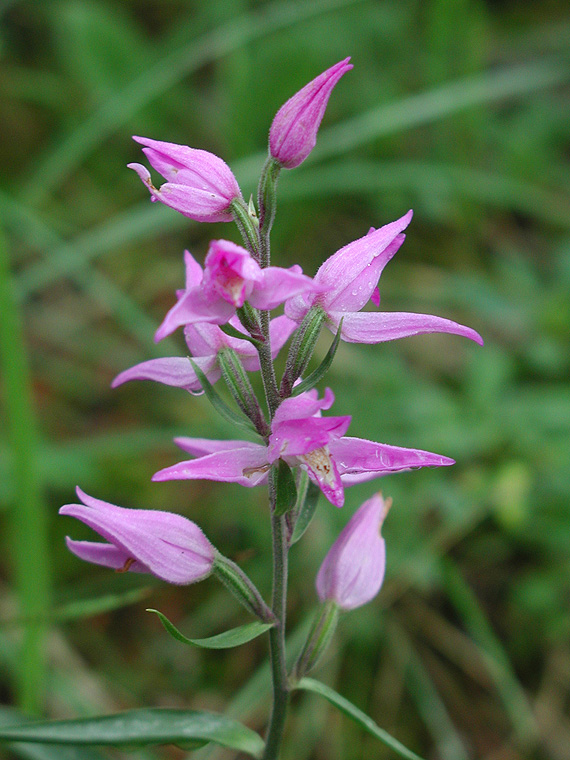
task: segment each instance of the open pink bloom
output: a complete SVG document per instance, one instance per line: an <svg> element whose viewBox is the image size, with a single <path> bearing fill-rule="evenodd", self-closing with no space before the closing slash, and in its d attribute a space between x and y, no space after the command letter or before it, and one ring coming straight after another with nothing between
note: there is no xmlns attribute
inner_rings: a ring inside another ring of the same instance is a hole
<svg viewBox="0 0 570 760"><path fill-rule="evenodd" d="M160 341L180 326L204 322L224 325L246 301L256 308L270 310L297 294L319 289L310 278L302 274L301 268L296 265L288 269L276 267L261 268L246 249L232 242L224 240L213 240L210 245L203 270L189 252L185 250L186 278L186 287L184 291L178 291L178 302L170 309L155 335L155 341Z"/></svg>
<svg viewBox="0 0 570 760"><path fill-rule="evenodd" d="M317 133L333 88L343 75L354 67L349 62L351 58L346 58L327 70L310 82L287 101L277 113L271 125L269 137L269 154L285 168L294 168L303 162L315 146Z"/></svg>
<svg viewBox="0 0 570 760"><path fill-rule="evenodd" d="M384 540L380 534L381 526L392 501L383 499L379 492L362 504L349 521L327 554L319 570L316 580L317 592L321 602L334 601L341 609L350 610L363 605L373 599L380 589L384 579L386 554Z"/></svg>
<svg viewBox="0 0 570 760"><path fill-rule="evenodd" d="M135 171L150 191L152 200L160 202L199 222L233 221L230 206L233 200L243 198L236 179L228 166L222 159L211 153L181 145L134 136L134 140L145 146L143 150L153 168L168 181L158 189L152 184L151 175L144 165L132 163L127 166Z"/></svg>
<svg viewBox="0 0 570 760"><path fill-rule="evenodd" d="M224 348L231 348L238 354L244 367L248 371L260 370L259 357L257 351L250 341L229 336L216 325L205 323L199 323L195 325L187 325L184 331L186 341L193 361L213 384L219 380L221 373L218 355ZM188 357L166 357L149 360L136 365L120 373L112 382L113 388L132 380L150 380L171 386L183 388L196 395L203 392L202 386ZM270 324L270 335L272 354L274 359L298 325L283 315L272 320ZM244 331L237 317L233 317L229 323L238 330Z"/></svg>
<svg viewBox="0 0 570 760"><path fill-rule="evenodd" d="M68 504L59 509L60 514L75 517L99 533L107 543L66 539L68 548L81 559L118 570L150 573L172 584L189 584L203 579L211 573L216 550L196 524L180 515L162 511L129 509L116 506L89 496L77 488L77 495L83 504Z"/></svg>
<svg viewBox="0 0 570 760"><path fill-rule="evenodd" d="M178 446L196 458L184 461L155 473L153 481L192 479L203 479L238 483L249 488L266 482L269 467L280 458L292 466L299 466L305 470L331 503L340 507L344 502L344 487L369 480L389 473L426 466L440 466L454 464L452 459L425 451L398 447L345 436L352 417L321 417L319 412L330 408L334 400L333 392L327 388L323 398L319 400L317 391L313 390L284 400L273 418L271 432L267 445L245 441L225 441L195 438L175 438Z"/></svg>
<svg viewBox="0 0 570 760"><path fill-rule="evenodd" d="M335 333L342 318L341 339L347 342L372 344L419 334L436 332L457 334L471 339L480 344L484 343L481 336L474 330L447 319L431 315L399 312L360 311L370 301L378 307L379 303L377 284L384 267L399 249L405 238L403 231L411 221L412 215L411 210L400 219L375 230L370 230L368 234L340 249L323 263L314 277L314 282L323 288L322 292L307 293L296 296L286 303L285 314L300 323L312 306L323 308L327 318L327 326Z"/></svg>

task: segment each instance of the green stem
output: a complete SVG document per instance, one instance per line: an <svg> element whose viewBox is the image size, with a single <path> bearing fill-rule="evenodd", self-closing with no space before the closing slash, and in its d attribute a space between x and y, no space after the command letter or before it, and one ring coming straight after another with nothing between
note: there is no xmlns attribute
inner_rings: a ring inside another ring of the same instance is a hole
<svg viewBox="0 0 570 760"><path fill-rule="evenodd" d="M260 362L261 374L264 387L267 404L271 420L275 412L281 401L278 389L277 384L271 351L271 346L269 328L270 315L268 311L260 311L260 318L262 327L262 331L265 338L264 342L258 345L257 349Z"/></svg>
<svg viewBox="0 0 570 760"><path fill-rule="evenodd" d="M289 696L289 688L286 665L285 639L288 555L285 517L275 515L275 504L276 492L273 476L270 481L270 495L272 514L273 578L272 610L277 620L276 626L269 631L271 668L273 685L273 705L264 754L261 760L277 760L282 742Z"/></svg>
<svg viewBox="0 0 570 760"><path fill-rule="evenodd" d="M21 316L13 290L7 249L0 230L0 365L3 377L4 399L8 433L11 439L13 476L15 499L10 513L15 579L20 605L20 614L25 621L17 677L18 703L24 711L39 714L45 691L46 669L44 644L50 593L50 580L46 513L41 494L42 486L39 472L38 437Z"/></svg>
<svg viewBox="0 0 570 760"><path fill-rule="evenodd" d="M270 234L276 211L276 190L277 182L281 169L281 165L270 156L264 165L261 176L258 189L259 223L260 257L260 265L266 268L270 263Z"/></svg>
<svg viewBox="0 0 570 760"><path fill-rule="evenodd" d="M241 234L246 247L256 261L260 262L259 223L251 214L247 205L240 199L235 199L231 205L231 209L234 220Z"/></svg>

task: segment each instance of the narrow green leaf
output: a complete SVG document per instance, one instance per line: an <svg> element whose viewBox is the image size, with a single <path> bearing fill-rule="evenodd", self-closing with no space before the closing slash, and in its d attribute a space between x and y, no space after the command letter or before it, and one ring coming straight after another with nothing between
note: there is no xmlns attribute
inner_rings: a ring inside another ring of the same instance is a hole
<svg viewBox="0 0 570 760"><path fill-rule="evenodd" d="M280 516L286 513L294 507L297 499L297 491L294 477L290 467L286 462L280 459L277 466L277 471L275 480L276 484L276 491L275 514Z"/></svg>
<svg viewBox="0 0 570 760"><path fill-rule="evenodd" d="M294 527L290 543L292 545L300 539L309 526L315 513L319 497L321 493L320 488L309 480L302 504L299 507L298 515Z"/></svg>
<svg viewBox="0 0 570 760"><path fill-rule="evenodd" d="M260 341L254 338L250 335L241 331L234 327L229 323L223 324L225 325L220 325L220 329L226 334L231 337L236 338L243 340L246 340L255 346L262 345Z"/></svg>
<svg viewBox="0 0 570 760"><path fill-rule="evenodd" d="M252 423L244 417L240 415L230 408L216 391L206 376L194 361L190 358L191 363L206 395L214 408L227 420L232 423L251 432L256 432Z"/></svg>
<svg viewBox="0 0 570 760"><path fill-rule="evenodd" d="M331 688L316 680L309 678L303 678L298 683L295 688L316 693L323 697L367 731L393 750L399 755L407 760L423 760L420 756L408 749L397 740L381 728L368 716L358 708Z"/></svg>
<svg viewBox="0 0 570 760"><path fill-rule="evenodd" d="M8 747L11 753L26 760L104 760L104 756L97 750L93 748L67 746L67 747L48 745L15 742L9 744ZM31 722L29 718L13 708L5 707L0 707L0 727L7 726L27 725Z"/></svg>
<svg viewBox="0 0 570 760"><path fill-rule="evenodd" d="M147 612L156 613L167 632L179 641L185 644L210 649L224 649L236 647L248 642L261 635L271 628L274 624L257 621L237 627L219 634L206 638L191 639L184 636L164 614L157 610L149 608Z"/></svg>
<svg viewBox="0 0 570 760"><path fill-rule="evenodd" d="M293 389L292 395L296 396L313 388L324 376L329 369L336 353L340 340L343 319L341 319L334 339L327 353L319 366L304 380Z"/></svg>
<svg viewBox="0 0 570 760"><path fill-rule="evenodd" d="M53 744L127 746L134 747L148 745L173 744L188 746L192 742L212 742L231 749L247 753L259 758L265 745L258 734L235 720L212 712L154 708L127 711L114 715L83 719L58 721L35 721L23 726L0 727L0 741L11 741Z"/></svg>

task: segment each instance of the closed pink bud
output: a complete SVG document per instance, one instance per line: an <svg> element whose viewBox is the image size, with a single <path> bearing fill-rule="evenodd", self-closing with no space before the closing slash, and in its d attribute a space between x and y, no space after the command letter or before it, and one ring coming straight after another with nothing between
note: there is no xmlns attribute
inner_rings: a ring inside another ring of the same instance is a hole
<svg viewBox="0 0 570 760"><path fill-rule="evenodd" d="M347 524L327 554L319 570L316 581L317 592L321 601L334 601L341 609L350 610L363 605L373 599L380 589L383 582L385 570L385 543L380 533L381 526L391 505L391 499L384 501L380 493L378 493L362 504Z"/></svg>
<svg viewBox="0 0 570 760"><path fill-rule="evenodd" d="M134 170L149 190L153 201L159 201L188 217L200 222L232 221L231 205L234 200L243 198L236 179L231 170L222 159L211 153L181 145L139 137L132 138L144 146L143 150L152 167L168 181L159 188L154 187L149 171L142 164L134 163L127 165Z"/></svg>
<svg viewBox="0 0 570 760"><path fill-rule="evenodd" d="M271 157L275 159L285 168L294 168L304 161L315 146L317 133L333 88L342 76L353 67L349 62L350 58L346 58L333 66L311 81L284 104L274 118L269 135L269 150Z"/></svg>

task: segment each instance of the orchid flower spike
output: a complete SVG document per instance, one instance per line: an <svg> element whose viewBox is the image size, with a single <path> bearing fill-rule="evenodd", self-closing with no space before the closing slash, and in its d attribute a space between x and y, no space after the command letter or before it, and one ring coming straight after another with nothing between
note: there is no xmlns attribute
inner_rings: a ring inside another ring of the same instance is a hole
<svg viewBox="0 0 570 760"><path fill-rule="evenodd" d="M316 144L316 136L333 88L343 75L354 67L349 62L351 58L346 58L327 70L310 82L286 102L277 113L271 125L269 136L269 153L282 167L290 169L298 166L305 160Z"/></svg>
<svg viewBox="0 0 570 760"><path fill-rule="evenodd" d="M320 288L314 284L312 279L302 274L301 269L297 264L288 269L270 266L262 269L247 250L232 242L225 240L213 240L210 244L203 269L187 250L185 254L186 274L186 289L178 293L178 301L169 311L156 333L155 340L160 341L180 326L204 322L224 325L247 300L255 308L270 310L283 303L294 295Z"/></svg>
<svg viewBox="0 0 570 760"><path fill-rule="evenodd" d="M316 389L284 400L275 412L267 445L243 440L213 440L198 438L175 438L175 444L195 457L160 470L152 477L154 481L203 479L226 482L235 482L247 487L253 487L267 482L268 472L272 464L282 458L290 467L298 466L305 470L329 501L340 508L343 504L345 487L391 473L427 466L445 466L455 464L451 458L425 451L394 446L344 435L351 421L351 416L321 417L321 411L330 409L334 401L334 394L328 387L320 400Z"/></svg>
<svg viewBox="0 0 570 760"><path fill-rule="evenodd" d="M143 150L153 168L168 181L158 189L152 184L151 176L146 167L138 163L132 163L127 166L134 170L149 190L153 201L159 201L188 217L200 222L232 222L231 203L236 200L243 200L239 186L231 170L222 159L211 153L181 145L134 136L133 139L144 146Z"/></svg>
<svg viewBox="0 0 570 760"><path fill-rule="evenodd" d="M391 505L391 499L384 500L379 492L362 504L349 521L327 554L319 570L316 580L317 592L321 602L332 601L342 609L349 610L362 606L375 597L383 583L385 571L385 543L380 531L385 517Z"/></svg>
<svg viewBox="0 0 570 760"><path fill-rule="evenodd" d="M483 340L476 331L451 320L432 315L400 312L361 311L370 301L375 307L379 305L378 281L385 266L400 248L405 238L403 232L411 221L412 210L398 220L377 229L371 229L368 234L340 249L323 263L314 277L314 283L322 288L321 292L306 293L293 298L286 302L285 314L300 323L311 307L321 308L326 316L326 324L335 334L342 318L341 339L347 342L373 344L419 334L440 332L461 335L482 344Z"/></svg>
<svg viewBox="0 0 570 760"><path fill-rule="evenodd" d="M75 517L99 533L107 542L77 541L67 537L66 542L69 549L81 559L121 571L150 573L167 582L174 584L190 584L206 578L212 571L214 565L216 550L196 524L180 515L164 511L129 509L116 506L89 496L78 487L76 491L82 504L66 504L59 510L60 514Z"/></svg>

